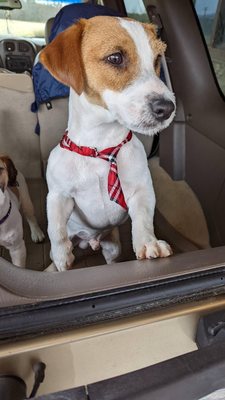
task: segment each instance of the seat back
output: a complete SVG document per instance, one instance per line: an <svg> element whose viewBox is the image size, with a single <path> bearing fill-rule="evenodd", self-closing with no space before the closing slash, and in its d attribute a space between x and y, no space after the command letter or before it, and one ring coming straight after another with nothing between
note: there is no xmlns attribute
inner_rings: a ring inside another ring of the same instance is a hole
<svg viewBox="0 0 225 400"><path fill-rule="evenodd" d="M37 115L30 111L31 104L34 100L34 96L32 78L27 74L20 74L5 72L0 74L0 152L7 154L12 158L16 165L26 177L31 178L41 177L40 143L39 145L39 136L34 134L35 127L37 123Z"/></svg>
<svg viewBox="0 0 225 400"><path fill-rule="evenodd" d="M67 127L68 115L68 98L62 98L60 99L56 99L51 102L53 108L49 109L47 108L46 104L40 104L38 111L38 117L40 128L40 147L41 155L43 170L46 171L47 162L49 155L51 151L59 142L64 132Z"/></svg>

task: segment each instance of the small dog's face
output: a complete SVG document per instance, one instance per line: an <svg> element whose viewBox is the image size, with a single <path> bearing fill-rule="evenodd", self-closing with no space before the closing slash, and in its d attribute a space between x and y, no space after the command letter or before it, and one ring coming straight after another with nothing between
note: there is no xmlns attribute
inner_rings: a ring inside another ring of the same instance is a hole
<svg viewBox="0 0 225 400"><path fill-rule="evenodd" d="M153 134L163 129L169 125L175 114L175 100L174 96L159 78L160 64L160 59L167 47L161 40L157 39L155 28L153 24L144 24L128 19L109 17L95 17L88 20L82 20L62 33L41 52L40 60L44 65L58 80L71 87L79 94L84 93L92 103L102 106L110 112L113 118L129 129L142 133Z"/></svg>
<svg viewBox="0 0 225 400"><path fill-rule="evenodd" d="M0 189L4 192L8 185L12 187L17 185L17 180L16 182L17 175L17 171L14 164L10 158L8 156L4 155L5 156L0 156Z"/></svg>

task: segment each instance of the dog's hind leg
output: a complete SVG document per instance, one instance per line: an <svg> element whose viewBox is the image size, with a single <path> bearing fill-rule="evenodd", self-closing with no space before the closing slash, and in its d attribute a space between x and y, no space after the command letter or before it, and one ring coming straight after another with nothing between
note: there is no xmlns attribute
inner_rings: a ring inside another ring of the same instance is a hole
<svg viewBox="0 0 225 400"><path fill-rule="evenodd" d="M119 231L117 227L115 227L105 238L100 241L101 249L102 247L102 253L105 259L107 264L110 264L116 262L116 261L119 256L121 252L121 245L119 235Z"/></svg>
<svg viewBox="0 0 225 400"><path fill-rule="evenodd" d="M35 243L43 241L45 237L44 234L39 226L35 216L33 204L31 200L27 185L27 184L23 175L19 172L18 171L18 175L17 179L19 184L19 189L21 205L23 213L29 225L31 233L31 237L32 239Z"/></svg>
<svg viewBox="0 0 225 400"><path fill-rule="evenodd" d="M18 246L14 246L9 248L9 251L11 258L13 264L19 267L25 267L26 265L26 249L25 244L23 239Z"/></svg>

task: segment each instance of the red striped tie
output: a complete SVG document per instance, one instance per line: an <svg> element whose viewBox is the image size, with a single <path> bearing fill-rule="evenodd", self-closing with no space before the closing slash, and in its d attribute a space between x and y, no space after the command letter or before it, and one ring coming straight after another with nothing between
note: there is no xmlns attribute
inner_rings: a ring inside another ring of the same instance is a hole
<svg viewBox="0 0 225 400"><path fill-rule="evenodd" d="M83 146L78 146L73 142L69 139L67 131L64 135L60 143L61 147L70 151L75 152L83 156L96 157L106 160L110 163L110 167L108 177L108 191L110 199L111 200L117 203L127 211L127 207L122 189L118 174L117 165L117 157L118 153L122 146L131 140L132 136L132 132L130 131L125 139L118 145L114 147L107 148L103 150L98 152L96 148L94 148Z"/></svg>

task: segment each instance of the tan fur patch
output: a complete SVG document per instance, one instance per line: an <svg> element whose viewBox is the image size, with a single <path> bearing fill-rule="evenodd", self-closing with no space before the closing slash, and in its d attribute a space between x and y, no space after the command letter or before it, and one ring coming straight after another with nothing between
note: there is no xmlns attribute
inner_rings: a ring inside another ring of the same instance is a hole
<svg viewBox="0 0 225 400"><path fill-rule="evenodd" d="M72 86L78 94L82 93L84 87L83 70L80 45L81 45L81 39L84 25L86 21L85 20L81 20L63 32L58 35L50 44L43 49L40 55L40 61L49 71L56 79L68 86Z"/></svg>
<svg viewBox="0 0 225 400"><path fill-rule="evenodd" d="M101 102L101 93L105 88L117 91L121 91L127 84L132 82L138 74L140 65L135 45L126 30L121 27L118 19L110 17L96 17L87 21L84 31L81 53L82 53L85 76L85 90L90 100L92 98L95 103L98 98L98 102ZM115 66L107 62L107 56L121 51L124 60L122 66Z"/></svg>

